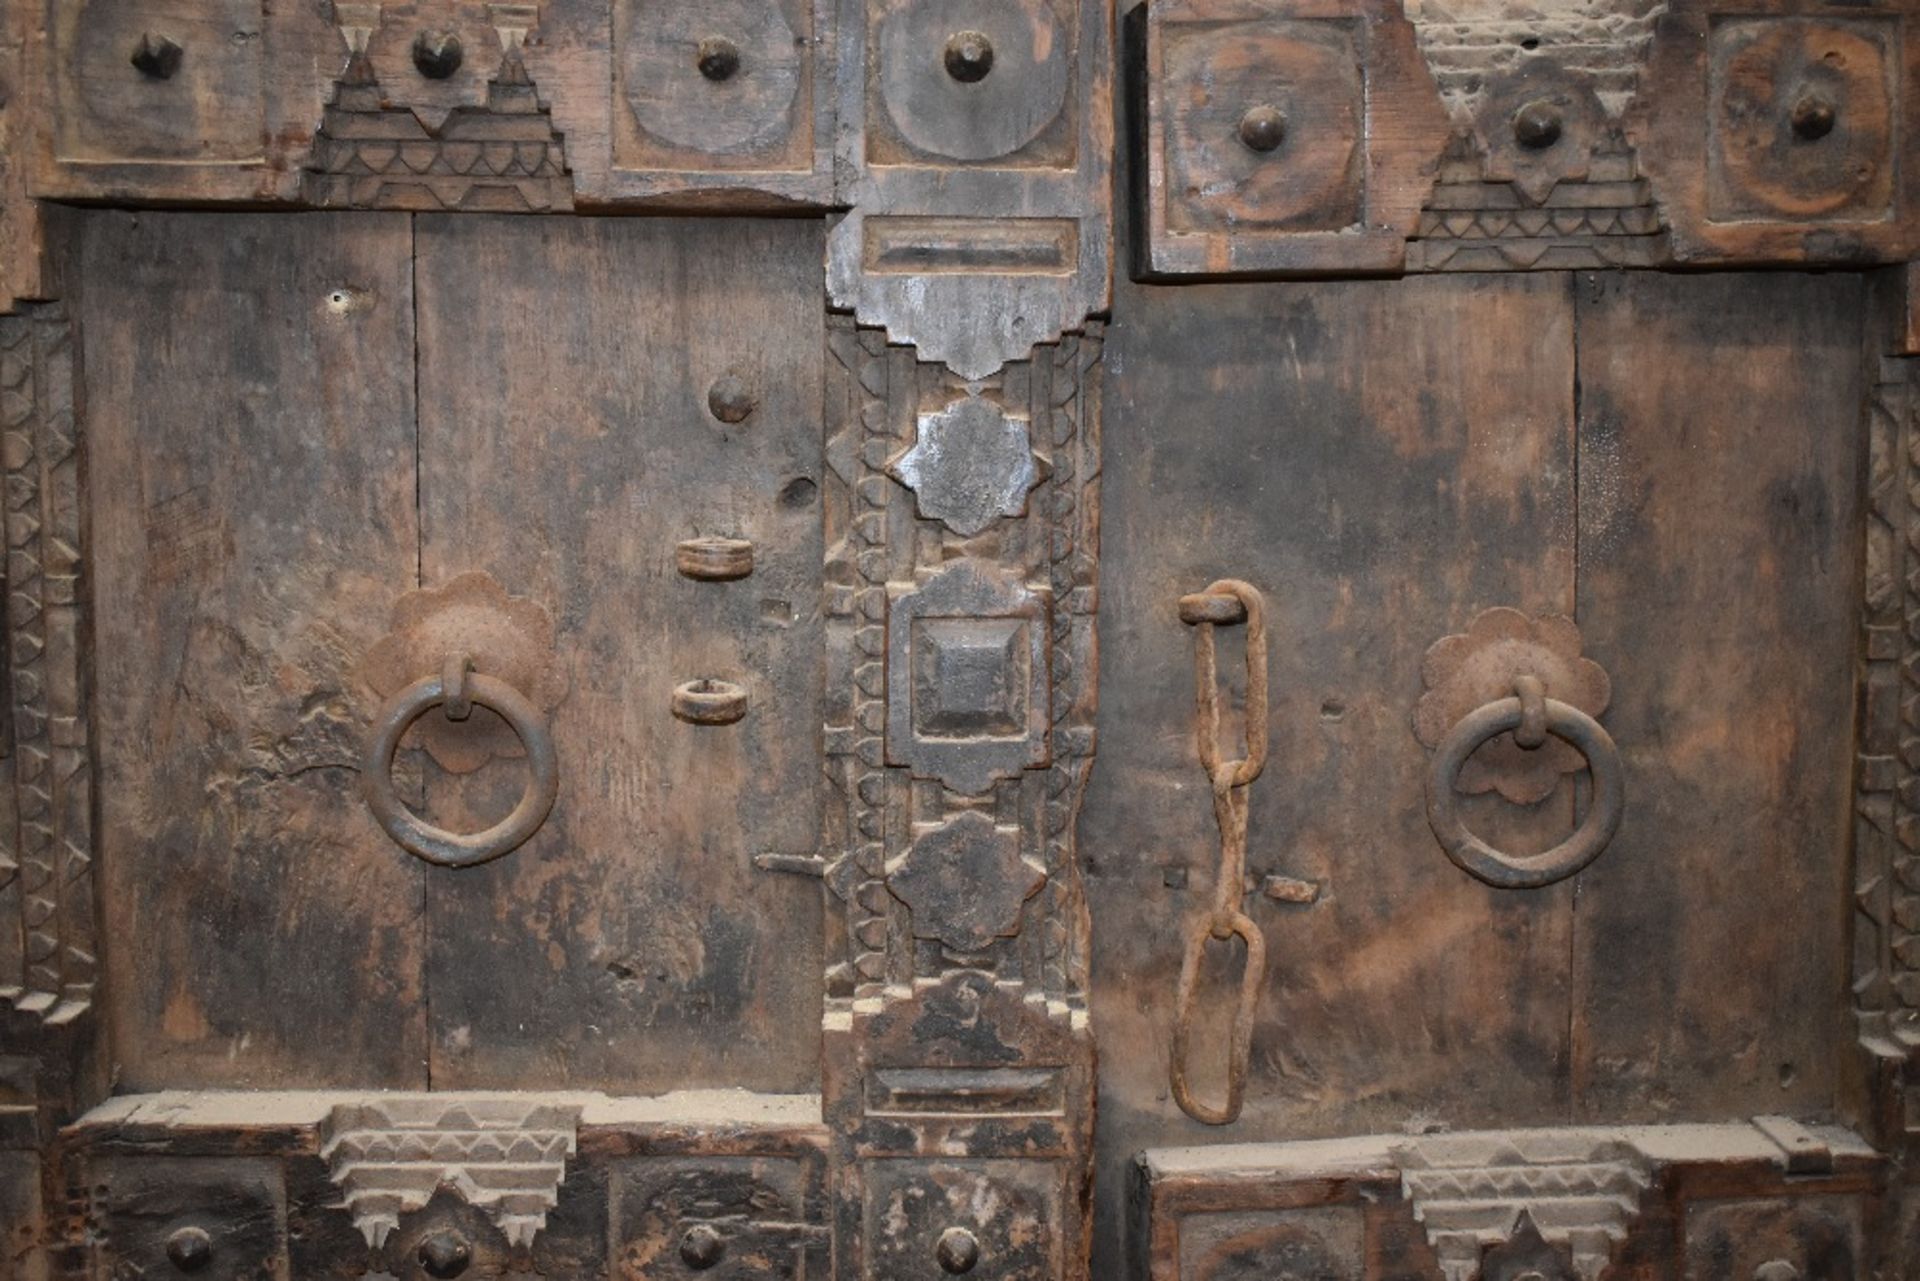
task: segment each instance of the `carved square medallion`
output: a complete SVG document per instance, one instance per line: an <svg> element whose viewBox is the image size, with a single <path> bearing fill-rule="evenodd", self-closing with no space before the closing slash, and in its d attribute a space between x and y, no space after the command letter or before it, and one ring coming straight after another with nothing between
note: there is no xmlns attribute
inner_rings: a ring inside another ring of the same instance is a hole
<svg viewBox="0 0 1920 1281"><path fill-rule="evenodd" d="M963 793L984 793L994 780L1049 764L1048 671L1050 595L982 562L961 559L920 583L890 585L887 760Z"/></svg>
<svg viewBox="0 0 1920 1281"><path fill-rule="evenodd" d="M1707 182L1707 215L1717 221L1871 222L1891 217L1895 187L1894 146L1898 134L1893 25L1884 20L1835 21L1794 18L1727 18L1715 18L1710 35Z"/></svg>

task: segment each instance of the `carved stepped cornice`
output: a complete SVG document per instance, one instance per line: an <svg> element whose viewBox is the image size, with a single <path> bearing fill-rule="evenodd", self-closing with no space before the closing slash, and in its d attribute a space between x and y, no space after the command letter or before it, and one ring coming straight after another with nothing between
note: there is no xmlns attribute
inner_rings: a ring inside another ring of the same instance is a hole
<svg viewBox="0 0 1920 1281"><path fill-rule="evenodd" d="M1531 1229L1550 1245L1566 1249L1582 1281L1597 1281L1609 1264L1614 1247L1625 1240L1651 1178L1649 1162L1627 1143L1565 1131L1428 1137L1396 1151L1405 1190L1449 1281L1473 1281L1480 1276L1484 1251L1511 1242Z"/></svg>
<svg viewBox="0 0 1920 1281"><path fill-rule="evenodd" d="M581 1105L506 1096L470 1100L443 1096L396 1096L337 1105L322 1129L321 1152L359 1227L371 1246L379 1249L404 1215L423 1209L443 1186L484 1212L514 1246L530 1245L557 1201L567 1159L574 1154Z"/></svg>
<svg viewBox="0 0 1920 1281"><path fill-rule="evenodd" d="M1461 123L1470 119L1484 99L1489 78L1510 72L1535 56L1549 58L1567 73L1587 78L1611 117L1617 120L1638 91L1643 65L1658 20L1668 7L1664 0L1549 0L1539 5L1519 6L1500 0L1409 0L1405 10L1415 29L1417 41L1449 110Z"/></svg>

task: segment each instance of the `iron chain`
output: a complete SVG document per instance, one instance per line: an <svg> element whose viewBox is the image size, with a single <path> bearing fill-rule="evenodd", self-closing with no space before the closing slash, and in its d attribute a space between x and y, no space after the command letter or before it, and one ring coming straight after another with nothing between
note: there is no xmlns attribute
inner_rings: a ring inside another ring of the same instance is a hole
<svg viewBox="0 0 1920 1281"><path fill-rule="evenodd" d="M1180 601L1182 619L1196 626L1197 752L1209 780L1221 842L1213 906L1191 935L1184 953L1177 992L1170 1071L1171 1092L1184 1112L1205 1124L1228 1125L1240 1115L1250 1063L1253 1024L1265 974L1265 941L1258 928L1241 908L1245 892L1249 786L1260 776L1267 758L1268 724L1267 642L1263 595L1247 582L1225 578ZM1187 1075L1198 974L1209 939L1226 942L1237 935L1246 947L1245 963L1228 1046L1226 1099L1220 1108L1209 1107L1194 1096ZM1238 758L1227 758L1222 747L1215 628L1244 619L1247 628L1244 751Z"/></svg>

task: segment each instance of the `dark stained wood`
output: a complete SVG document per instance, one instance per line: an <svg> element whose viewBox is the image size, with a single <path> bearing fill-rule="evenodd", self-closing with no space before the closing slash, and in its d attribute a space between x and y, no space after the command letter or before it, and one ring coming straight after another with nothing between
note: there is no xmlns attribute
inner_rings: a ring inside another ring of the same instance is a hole
<svg viewBox="0 0 1920 1281"><path fill-rule="evenodd" d="M1920 1198L1888 1186L1920 1151L1920 349L1912 258L1920 241L1920 12L1915 0L1359 0L0 0L0 616L0 1278L203 1272L287 1276L715 1277L1452 1281L1906 1276L1920 1244ZM1625 825L1589 868L1537 889L1514 863L1591 818L1571 743L1480 750L1433 808L1428 774L1459 719L1512 692L1523 724L1538 692L1596 715L1625 761ZM1217 643L1227 755L1244 724L1263 723L1243 886L1234 800L1213 807L1196 746L1195 647ZM1456 273L1445 279L1111 286L1114 102L1124 53L1138 275L1159 280ZM473 831L506 815L532 772L558 791L484 864L408 823ZM423 677L518 711L433 712L409 729L384 701ZM1842 266L1848 275L1579 275L1588 268ZM154 203L357 210L371 216L91 212ZM1167 1060L1195 942L1198 1008L1178 1092ZM1247 976L1250 1054L1229 1059L1233 995Z"/></svg>
<svg viewBox="0 0 1920 1281"><path fill-rule="evenodd" d="M349 673L385 628L392 600L416 580L411 232L403 216L100 214L82 224L78 300L94 546L101 910L108 937L139 942L108 950L108 1005L120 1088L418 1086L426 1082L422 865L385 839L359 796L356 768L373 701Z"/></svg>
<svg viewBox="0 0 1920 1281"><path fill-rule="evenodd" d="M1845 1043L1846 850L1858 579L1863 386L1858 337L1864 298L1859 276L1580 277L1579 620L1589 647L1614 676L1607 722L1627 762L1627 817L1611 848L1583 875L1575 920L1574 1081L1578 1116L1639 1121L1769 1111L1820 1113L1834 1098L1837 1045Z"/></svg>
<svg viewBox="0 0 1920 1281"><path fill-rule="evenodd" d="M1176 599L1226 575L1248 579L1268 594L1272 695L1271 762L1252 790L1248 867L1256 887L1271 872L1318 882L1319 901L1303 907L1249 895L1247 910L1267 936L1269 979L1254 1031L1252 1087L1235 1138L1344 1134L1431 1116L1455 1124L1556 1120L1569 1109L1567 1018L1571 887L1516 893L1480 885L1450 863L1429 830L1422 803L1427 757L1411 728L1426 647L1494 603L1561 613L1573 607L1573 317L1567 278L1463 278L1384 283L1127 289L1110 338L1104 564L1101 758L1081 823L1094 920L1095 1027L1109 1052L1101 1057L1101 1258L1115 1268L1122 1160L1145 1145L1207 1142L1216 1134L1181 1117L1167 1095L1168 1031L1183 938L1211 895L1219 842L1194 744L1193 635L1176 617ZM1563 836L1569 814L1564 792L1534 814L1479 797L1469 807L1480 830L1531 851ZM1230 986L1240 971L1220 947L1202 980L1200 1094L1216 1099ZM1234 630L1222 629L1222 672L1235 670Z"/></svg>
<svg viewBox="0 0 1920 1281"><path fill-rule="evenodd" d="M819 890L802 879L762 875L751 862L759 852L812 853L819 832L821 371L820 228L811 222L525 222L429 218L421 220L418 256L424 582L482 569L554 615L557 657L571 687L551 720L562 771L559 803L526 847L489 866L431 876L425 928L432 941L433 1084L460 1088L603 1088L632 1094L701 1083L796 1091L816 1085L821 984ZM470 831L506 813L525 771L499 761L464 778L429 769L429 817ZM676 544L698 534L745 538L755 545L752 576L732 582L693 581L676 571ZM732 726L687 725L670 713L673 688L706 677L746 687L747 718ZM713 416L710 391L731 375L757 407L735 426Z"/></svg>

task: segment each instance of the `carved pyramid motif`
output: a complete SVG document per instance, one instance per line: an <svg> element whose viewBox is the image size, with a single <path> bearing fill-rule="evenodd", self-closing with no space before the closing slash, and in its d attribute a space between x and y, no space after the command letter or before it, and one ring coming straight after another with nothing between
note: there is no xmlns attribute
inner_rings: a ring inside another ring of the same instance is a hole
<svg viewBox="0 0 1920 1281"><path fill-rule="evenodd" d="M1566 1253L1580 1281L1598 1281L1639 1211L1639 1197L1650 1182L1649 1162L1628 1143L1569 1131L1518 1131L1423 1138L1397 1152L1404 1188L1449 1281L1474 1281L1482 1275L1483 1254L1535 1232L1549 1245Z"/></svg>
<svg viewBox="0 0 1920 1281"><path fill-rule="evenodd" d="M517 40L507 40L499 74L489 84L486 107L455 107L438 130L429 129L409 108L389 106L365 50L355 51L316 136L304 181L305 200L318 207L417 211L546 212L572 209L572 180L566 165L564 144L525 67Z"/></svg>
<svg viewBox="0 0 1920 1281"><path fill-rule="evenodd" d="M495 1098L396 1095L336 1105L323 1129L321 1153L359 1228L373 1248L379 1248L405 1215L423 1209L443 1186L488 1215L512 1245L530 1245L556 1203L567 1160L575 1151L579 1106L506 1096Z"/></svg>
<svg viewBox="0 0 1920 1281"><path fill-rule="evenodd" d="M1640 174L1633 152L1615 129L1593 149L1585 176L1560 179L1540 199L1531 198L1520 182L1488 180L1471 139L1457 135L1442 161L1439 179L1421 214L1408 246L1408 271L1572 270L1655 266L1666 257L1668 236L1648 183Z"/></svg>

